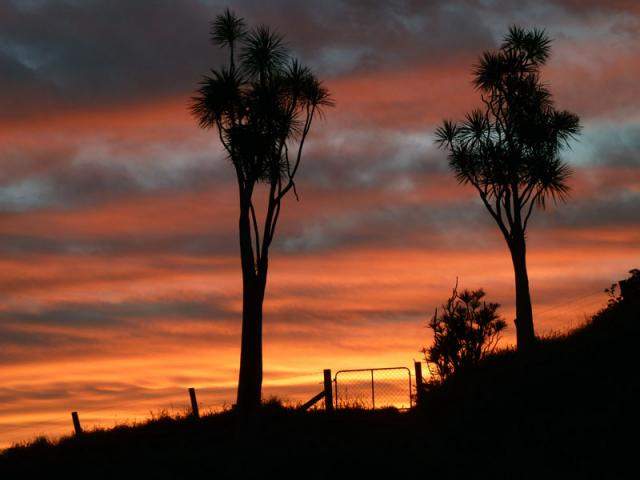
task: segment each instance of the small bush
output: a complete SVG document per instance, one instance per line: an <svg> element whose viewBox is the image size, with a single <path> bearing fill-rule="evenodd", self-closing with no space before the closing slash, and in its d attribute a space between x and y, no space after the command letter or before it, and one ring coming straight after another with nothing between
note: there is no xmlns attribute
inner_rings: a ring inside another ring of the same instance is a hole
<svg viewBox="0 0 640 480"><path fill-rule="evenodd" d="M459 371L463 370L478 364L484 357L494 351L499 340L501 332L506 328L507 324L497 313L500 304L494 303L486 303L483 299L486 293L481 289L471 291L465 290L458 294L457 283L450 298L442 306L440 313L436 310L428 325L433 331L434 335L433 344L429 347L423 349L428 368L436 381L442 381Z"/></svg>
<svg viewBox="0 0 640 480"><path fill-rule="evenodd" d="M640 305L640 269L633 269L629 271L630 277L613 284L609 288L605 290L609 297L608 304L611 306L623 302L629 304Z"/></svg>

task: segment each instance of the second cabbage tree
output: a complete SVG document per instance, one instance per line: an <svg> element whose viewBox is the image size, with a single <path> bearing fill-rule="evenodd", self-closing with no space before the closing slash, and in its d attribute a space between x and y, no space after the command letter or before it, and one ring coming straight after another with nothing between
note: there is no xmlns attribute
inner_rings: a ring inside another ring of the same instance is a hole
<svg viewBox="0 0 640 480"><path fill-rule="evenodd" d="M564 200L569 190L568 181L572 171L558 155L580 131L579 118L571 112L556 109L550 91L540 76L541 67L545 65L550 55L551 41L543 30L528 30L512 27L498 51L484 53L474 70L474 85L480 93L483 107L470 112L461 123L446 121L436 130L436 142L449 152L449 165L461 183L470 184L476 189L484 205L497 224L510 250L515 276L517 345L519 350L529 349L535 341L532 307L526 259L526 232L531 217L536 207L544 208L548 201Z"/></svg>

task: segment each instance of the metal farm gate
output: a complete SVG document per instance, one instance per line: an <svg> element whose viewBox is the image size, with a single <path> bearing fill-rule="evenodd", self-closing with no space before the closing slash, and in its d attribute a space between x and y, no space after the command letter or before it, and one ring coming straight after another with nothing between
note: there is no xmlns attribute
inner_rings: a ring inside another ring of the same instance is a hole
<svg viewBox="0 0 640 480"><path fill-rule="evenodd" d="M410 370L405 367L391 367L387 368L355 369L337 371L333 380L335 393L335 408L361 408L376 409L390 407L401 409L408 409L412 407L412 383Z"/></svg>

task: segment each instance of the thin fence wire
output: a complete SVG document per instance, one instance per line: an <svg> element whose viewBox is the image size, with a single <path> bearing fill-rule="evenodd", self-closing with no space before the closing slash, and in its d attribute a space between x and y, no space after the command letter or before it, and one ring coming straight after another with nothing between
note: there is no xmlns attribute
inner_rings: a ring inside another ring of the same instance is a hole
<svg viewBox="0 0 640 480"><path fill-rule="evenodd" d="M336 408L353 408L376 409L391 407L401 409L412 408L412 383L410 370L405 367L392 368L345 370L336 372L334 379L334 392Z"/></svg>
<svg viewBox="0 0 640 480"><path fill-rule="evenodd" d="M577 307L580 304L590 300L600 303L606 304L606 299L604 295L604 289L599 291L590 293L585 295L581 295L563 300L561 303L535 311L535 315L544 315L552 311L559 310L563 310L573 306Z"/></svg>
<svg viewBox="0 0 640 480"><path fill-rule="evenodd" d="M545 329L541 329L539 333L543 335L551 333L566 333L581 325L589 318L607 305L607 300L602 291L564 301L560 304L534 312L534 317L538 323L543 323L547 325Z"/></svg>

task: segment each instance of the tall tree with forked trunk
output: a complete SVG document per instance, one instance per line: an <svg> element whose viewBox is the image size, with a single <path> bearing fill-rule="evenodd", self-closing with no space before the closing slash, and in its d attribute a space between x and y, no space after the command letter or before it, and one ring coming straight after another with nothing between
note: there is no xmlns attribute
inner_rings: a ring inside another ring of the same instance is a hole
<svg viewBox="0 0 640 480"><path fill-rule="evenodd" d="M572 171L558 155L580 131L579 119L575 114L555 109L551 93L540 77L540 71L550 57L551 41L544 31L536 29L528 30L512 26L498 51L484 53L473 71L475 88L479 91L484 106L469 113L461 123L446 121L436 130L436 143L449 152L449 164L460 183L470 184L477 190L484 205L497 224L510 250L515 275L517 344L520 351L530 349L535 341L533 317L526 258L526 230L535 207L544 208L548 201L564 201L569 191L568 180Z"/></svg>
<svg viewBox="0 0 640 480"><path fill-rule="evenodd" d="M213 43L228 50L228 64L203 77L192 104L192 112L202 128L216 130L229 160L235 169L239 195L239 237L243 291L241 357L236 406L243 413L253 413L260 407L263 369L262 351L263 303L266 289L270 247L274 238L284 198L292 191L297 198L295 178L301 163L304 145L314 120L323 114L323 109L333 104L328 91L310 70L292 57L283 42L283 37L263 25L247 31L244 20L228 10L212 22L211 37ZM259 221L255 206L256 190L262 186L266 191L263 220Z"/></svg>

